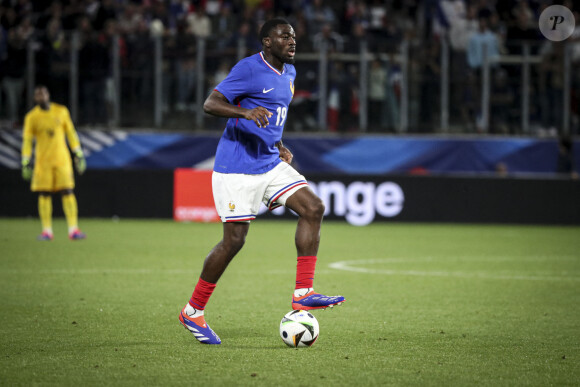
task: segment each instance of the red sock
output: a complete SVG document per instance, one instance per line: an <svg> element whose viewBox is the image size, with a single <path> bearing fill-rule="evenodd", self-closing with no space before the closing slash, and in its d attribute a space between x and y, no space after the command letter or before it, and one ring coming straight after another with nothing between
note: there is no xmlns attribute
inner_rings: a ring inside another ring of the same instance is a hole
<svg viewBox="0 0 580 387"><path fill-rule="evenodd" d="M216 286L216 283L210 283L200 278L195 288L191 298L189 304L193 307L200 310L204 310L205 307Z"/></svg>
<svg viewBox="0 0 580 387"><path fill-rule="evenodd" d="M296 288L294 289L307 288L313 288L313 282L315 269L317 258L316 256L301 256L297 258Z"/></svg>

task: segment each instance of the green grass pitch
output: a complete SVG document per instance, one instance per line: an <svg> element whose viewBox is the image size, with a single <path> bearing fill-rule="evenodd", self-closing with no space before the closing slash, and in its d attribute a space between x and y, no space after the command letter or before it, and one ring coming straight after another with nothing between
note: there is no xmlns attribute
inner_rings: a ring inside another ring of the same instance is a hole
<svg viewBox="0 0 580 387"><path fill-rule="evenodd" d="M81 226L88 236L86 241L69 242L63 219L55 220L55 241L35 242L39 227L38 219L0 219L0 386L27 385L261 385L265 386L356 385L521 385L580 385L580 227L428 224L376 224L359 228L336 222L324 222L315 285L320 292L345 295L347 303L332 310L314 312L321 326L321 336L312 348L290 349L279 339L279 321L289 309L295 276L294 222L257 220L252 224L246 245L224 274L206 310L206 320L224 341L221 346L200 345L178 322L178 314L191 295L205 256L221 236L221 224L176 223L169 220L127 220L81 219Z"/></svg>

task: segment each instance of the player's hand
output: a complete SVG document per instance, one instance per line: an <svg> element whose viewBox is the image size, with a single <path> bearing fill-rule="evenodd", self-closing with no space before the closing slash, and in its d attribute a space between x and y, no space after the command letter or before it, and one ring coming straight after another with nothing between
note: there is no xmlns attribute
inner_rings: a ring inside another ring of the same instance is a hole
<svg viewBox="0 0 580 387"><path fill-rule="evenodd" d="M86 168L86 160L82 151L80 149L75 152L74 163L75 161L75 166L79 175L81 175L85 172Z"/></svg>
<svg viewBox="0 0 580 387"><path fill-rule="evenodd" d="M287 148L282 145L279 148L280 158L283 161L289 164L291 164L293 157L293 155L288 148Z"/></svg>
<svg viewBox="0 0 580 387"><path fill-rule="evenodd" d="M272 113L267 110L266 108L262 107L256 107L246 112L245 117L246 119L254 121L258 127L262 128L268 126L269 124L268 118L272 116Z"/></svg>
<svg viewBox="0 0 580 387"><path fill-rule="evenodd" d="M33 171L30 165L30 160L28 159L22 159L22 178L26 181L27 181L31 180L33 172Z"/></svg>

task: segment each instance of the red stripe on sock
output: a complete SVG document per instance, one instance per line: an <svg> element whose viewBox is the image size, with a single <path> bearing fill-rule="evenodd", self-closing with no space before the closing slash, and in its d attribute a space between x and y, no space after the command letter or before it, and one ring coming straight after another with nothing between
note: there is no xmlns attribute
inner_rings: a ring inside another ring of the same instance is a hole
<svg viewBox="0 0 580 387"><path fill-rule="evenodd" d="M195 288L189 303L191 306L197 309L204 310L204 309L216 286L216 283L210 283L200 278Z"/></svg>
<svg viewBox="0 0 580 387"><path fill-rule="evenodd" d="M301 256L297 258L296 288L294 289L307 288L312 288L317 258L316 256Z"/></svg>

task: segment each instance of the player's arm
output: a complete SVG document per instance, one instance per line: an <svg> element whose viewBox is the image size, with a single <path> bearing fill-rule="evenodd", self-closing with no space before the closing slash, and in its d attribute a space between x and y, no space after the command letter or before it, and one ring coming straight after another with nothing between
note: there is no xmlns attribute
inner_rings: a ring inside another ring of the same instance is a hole
<svg viewBox="0 0 580 387"><path fill-rule="evenodd" d="M235 118L242 118L254 121L258 127L266 127L269 123L268 119L273 114L263 107L257 107L253 109L248 109L238 106L232 105L224 95L215 89L205 101L203 106L204 112L218 117Z"/></svg>
<svg viewBox="0 0 580 387"><path fill-rule="evenodd" d="M67 108L64 121L65 128L65 132L67 137L68 143L74 155L74 160L77 171L81 176L85 172L86 168L86 160L83 153L79 138L71 119L69 112Z"/></svg>
<svg viewBox="0 0 580 387"><path fill-rule="evenodd" d="M292 162L293 156L293 155L288 148L286 148L283 144L281 139L280 141L275 144L275 146L279 149L280 157L283 161L289 164Z"/></svg>
<svg viewBox="0 0 580 387"><path fill-rule="evenodd" d="M33 132L31 119L28 113L25 117L23 132L23 136L21 154L22 176L24 180L30 180L32 176L31 157L32 153L33 139Z"/></svg>

